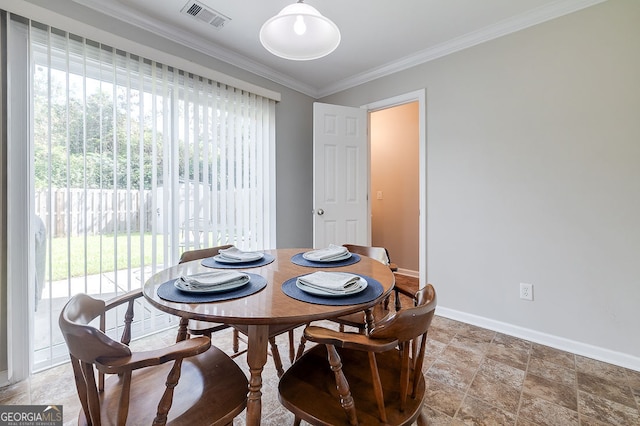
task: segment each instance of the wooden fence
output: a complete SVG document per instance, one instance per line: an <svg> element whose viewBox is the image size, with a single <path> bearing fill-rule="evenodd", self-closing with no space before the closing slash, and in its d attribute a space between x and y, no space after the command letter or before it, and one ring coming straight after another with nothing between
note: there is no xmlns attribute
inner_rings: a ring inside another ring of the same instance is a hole
<svg viewBox="0 0 640 426"><path fill-rule="evenodd" d="M61 189L54 189L50 191L44 190L35 191L35 212L51 230L50 234L52 238L70 236L107 234L117 232L149 232L151 228L152 213L151 208L152 191Z"/></svg>

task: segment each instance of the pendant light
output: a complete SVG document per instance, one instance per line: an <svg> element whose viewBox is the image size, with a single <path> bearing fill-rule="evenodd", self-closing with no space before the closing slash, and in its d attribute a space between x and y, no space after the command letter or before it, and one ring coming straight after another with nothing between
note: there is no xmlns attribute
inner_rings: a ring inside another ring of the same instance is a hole
<svg viewBox="0 0 640 426"><path fill-rule="evenodd" d="M332 21L320 14L318 10L311 6L303 3L303 0L299 0L298 2L285 7L275 16L265 22L260 31L260 40L265 49L277 56L287 59L300 61L317 59L325 56L334 51L339 44L341 38L339 29Z"/></svg>

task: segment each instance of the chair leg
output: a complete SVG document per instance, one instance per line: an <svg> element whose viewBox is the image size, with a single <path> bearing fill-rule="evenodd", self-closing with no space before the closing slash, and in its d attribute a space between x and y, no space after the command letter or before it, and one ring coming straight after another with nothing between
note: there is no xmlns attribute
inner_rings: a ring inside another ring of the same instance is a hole
<svg viewBox="0 0 640 426"><path fill-rule="evenodd" d="M417 425L420 426L426 426L428 425L427 418L423 410L421 412L417 420Z"/></svg>
<svg viewBox="0 0 640 426"><path fill-rule="evenodd" d="M234 328L233 331L233 351L234 353L238 353L239 351L239 334L238 330Z"/></svg>
<svg viewBox="0 0 640 426"><path fill-rule="evenodd" d="M299 426L301 423L301 418L295 417L294 422L294 426Z"/></svg>
<svg viewBox="0 0 640 426"><path fill-rule="evenodd" d="M275 367L276 367L278 377L281 377L284 373L284 372L281 359L277 345L275 339L275 337L272 337L268 339L271 346L272 357L273 357Z"/></svg>
<svg viewBox="0 0 640 426"><path fill-rule="evenodd" d="M291 330L288 332L289 344L289 357L291 364L294 361L296 356L294 346L294 332L295 331Z"/></svg>
<svg viewBox="0 0 640 426"><path fill-rule="evenodd" d="M298 360L303 354L305 349L306 343L306 339L303 334L301 337L297 352L295 359L296 360Z"/></svg>
<svg viewBox="0 0 640 426"><path fill-rule="evenodd" d="M326 344L328 359L331 369L334 372L336 389L338 392L340 399L340 403L346 415L350 425L357 425L358 423L354 400L351 394L349 384L342 369L342 362L338 353L334 345ZM386 423L386 419L382 420Z"/></svg>
<svg viewBox="0 0 640 426"><path fill-rule="evenodd" d="M190 321L186 318L181 318L179 324L177 337L176 335L176 342L182 341L189 338L188 327L188 321Z"/></svg>
<svg viewBox="0 0 640 426"><path fill-rule="evenodd" d="M166 382L166 388L160 401L157 408L157 413L152 425L166 425L168 413L171 407L173 400L174 390L178 382L181 375L181 368L183 359L179 358L174 361L174 364L167 377ZM119 420L118 424L125 424L126 416L121 423ZM129 371L128 376L132 375ZM129 381L132 378L128 377Z"/></svg>

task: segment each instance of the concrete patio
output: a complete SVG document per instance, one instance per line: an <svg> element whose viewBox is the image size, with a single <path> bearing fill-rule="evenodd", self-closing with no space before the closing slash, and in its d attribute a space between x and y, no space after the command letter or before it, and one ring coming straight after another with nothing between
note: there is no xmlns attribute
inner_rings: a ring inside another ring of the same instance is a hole
<svg viewBox="0 0 640 426"><path fill-rule="evenodd" d="M116 295L140 288L151 275L151 267L141 269L121 270L51 282L45 282L42 290L42 294L35 308L33 326L33 363L35 372L66 361L68 356L67 349L58 326L58 317L62 308L71 296L78 293L84 293L106 300ZM173 323L177 324L177 320L145 306L145 317L154 323L160 321L159 327L164 328ZM156 268L160 270L164 267L160 265Z"/></svg>

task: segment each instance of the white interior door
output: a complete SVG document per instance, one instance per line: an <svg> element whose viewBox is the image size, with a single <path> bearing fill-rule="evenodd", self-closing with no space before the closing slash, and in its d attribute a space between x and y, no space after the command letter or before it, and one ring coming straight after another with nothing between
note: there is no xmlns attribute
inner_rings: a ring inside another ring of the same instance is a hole
<svg viewBox="0 0 640 426"><path fill-rule="evenodd" d="M367 110L365 109L318 103L314 103L314 171L314 197L313 214L314 247L319 248L334 244L350 243L354 244L369 245L370 233L368 195L368 184L369 168L368 161Z"/></svg>

